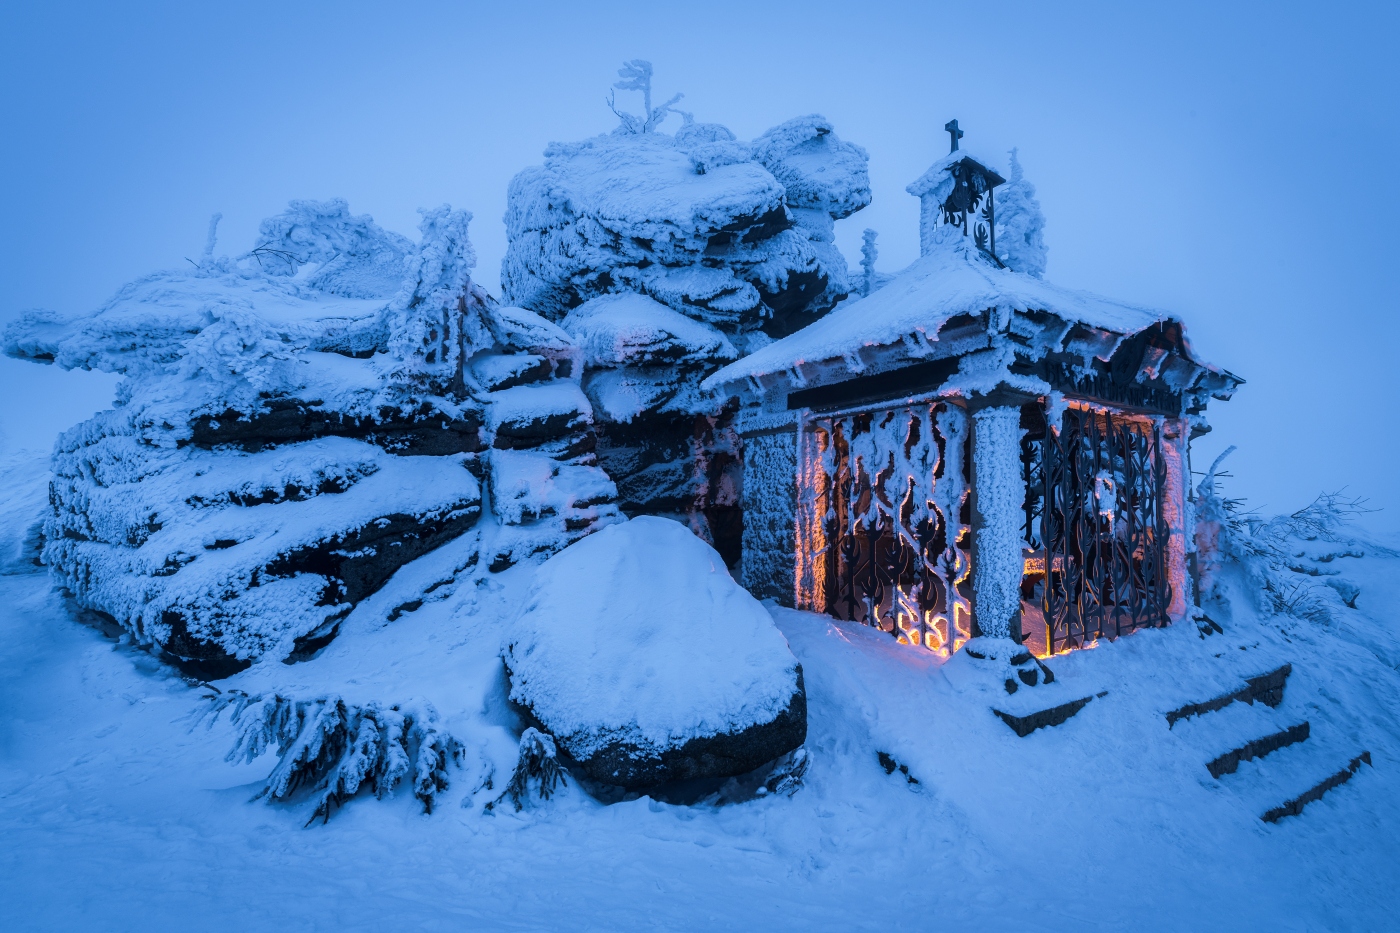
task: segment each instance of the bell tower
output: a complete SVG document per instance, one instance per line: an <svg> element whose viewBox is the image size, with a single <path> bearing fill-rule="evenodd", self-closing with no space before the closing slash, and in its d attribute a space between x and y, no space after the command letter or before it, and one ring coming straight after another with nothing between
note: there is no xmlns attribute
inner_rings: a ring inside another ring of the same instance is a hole
<svg viewBox="0 0 1400 933"><path fill-rule="evenodd" d="M977 249L998 266L1002 266L995 253L995 211L994 188L1004 183L1005 179L960 149L959 142L964 135L955 118L944 125L950 137L950 153L932 165L919 179L909 185L906 190L921 199L920 236L921 256L932 252L936 232L942 227L952 227L972 238Z"/></svg>

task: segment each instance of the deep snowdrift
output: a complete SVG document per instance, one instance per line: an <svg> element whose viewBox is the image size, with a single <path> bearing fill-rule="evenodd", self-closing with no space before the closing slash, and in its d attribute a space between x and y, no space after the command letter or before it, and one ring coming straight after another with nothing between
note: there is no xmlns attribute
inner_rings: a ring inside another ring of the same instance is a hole
<svg viewBox="0 0 1400 933"><path fill-rule="evenodd" d="M26 929L249 929L281 924L363 930L446 924L503 930L604 929L990 929L1014 921L1030 930L1388 929L1396 909L1393 865L1400 806L1388 777L1400 766L1397 590L1400 562L1362 540L1331 550L1318 539L1318 562L1362 590L1338 621L1259 616L1239 564L1229 563L1218 577L1221 599L1206 608L1226 632L1204 636L1191 624L1147 631L1052 662L1062 696L1105 693L1064 725L1019 738L992 714L982 684L871 629L798 612L772 612L803 669L808 695L810 764L802 790L721 807L668 805L643 797L604 807L570 784L522 811L484 805L500 796L516 760L520 724L510 709L496 641L471 626L524 597L532 566L433 588L420 608L388 622L394 606L453 573L452 544L412 563L347 618L344 633L310 664L260 663L234 680L252 696L266 687L308 696L334 685L346 707L393 706L452 736L467 749L431 816L423 816L407 778L382 802L352 800L327 824L303 831L316 797L270 807L252 799L277 761L270 755L231 765L219 760L241 733L225 719L191 728L210 691L184 682L144 653L75 622L39 567L10 562L0 580L0 705L6 712L0 763L0 887L10 925ZM1165 711L1286 658L1295 668L1277 715L1311 719L1315 738L1370 749L1374 763L1296 817L1262 824L1252 797L1267 785L1249 763L1216 781L1203 766L1202 736L1166 726ZM43 507L43 459L9 461L0 499L4 553L15 554ZM1319 557L1350 548L1365 557Z"/></svg>

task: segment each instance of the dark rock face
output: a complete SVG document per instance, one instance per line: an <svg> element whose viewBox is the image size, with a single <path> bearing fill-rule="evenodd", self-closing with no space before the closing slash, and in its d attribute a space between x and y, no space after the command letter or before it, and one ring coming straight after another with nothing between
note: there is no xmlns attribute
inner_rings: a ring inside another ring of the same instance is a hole
<svg viewBox="0 0 1400 933"><path fill-rule="evenodd" d="M259 410L249 413L230 410L217 417L204 415L191 421L191 443L198 447L209 448L228 445L254 452L274 446L330 436L362 439L397 454L406 455L441 456L459 453L476 453L483 449L479 434L481 423L480 413L469 411L461 419L444 415L424 402L409 416L396 409L384 408L372 416L359 417L322 409L319 402L288 398L265 399Z"/></svg>
<svg viewBox="0 0 1400 933"><path fill-rule="evenodd" d="M805 742L807 731L807 706L800 664L797 669L797 688L786 709L774 719L737 732L697 737L656 754L627 743L611 743L589 757L576 761L576 767L588 778L598 783L640 790L680 781L731 777L749 772L800 747Z"/></svg>
<svg viewBox="0 0 1400 933"><path fill-rule="evenodd" d="M470 529L480 515L480 499L461 503L458 509L443 518L406 514L387 515L342 535L337 535L291 552L266 566L263 572L273 578L302 573L316 573L328 577L339 592L326 597L329 602L345 601L357 603L380 588L400 567Z"/></svg>

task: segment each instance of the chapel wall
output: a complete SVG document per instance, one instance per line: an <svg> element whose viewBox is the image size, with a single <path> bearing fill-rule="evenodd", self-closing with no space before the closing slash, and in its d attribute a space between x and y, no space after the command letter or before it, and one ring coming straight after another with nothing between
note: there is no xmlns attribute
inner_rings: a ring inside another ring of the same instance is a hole
<svg viewBox="0 0 1400 933"><path fill-rule="evenodd" d="M792 428L746 436L744 440L743 495L744 509L741 582L757 599L773 598L783 606L793 607L796 592L797 494L796 488L798 435Z"/></svg>

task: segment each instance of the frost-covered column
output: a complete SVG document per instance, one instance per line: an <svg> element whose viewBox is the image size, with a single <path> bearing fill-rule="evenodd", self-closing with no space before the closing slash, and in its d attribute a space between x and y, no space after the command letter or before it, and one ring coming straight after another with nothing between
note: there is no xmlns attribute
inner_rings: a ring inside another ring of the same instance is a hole
<svg viewBox="0 0 1400 933"><path fill-rule="evenodd" d="M989 406L973 412L973 523L972 534L973 620L984 637L1009 638L1020 609L1020 587L1023 569L1021 523L1025 495L1020 466L1020 445L1021 435L1019 406Z"/></svg>
<svg viewBox="0 0 1400 933"><path fill-rule="evenodd" d="M797 608L817 612L826 611L826 572L825 553L827 544L825 518L829 506L825 468L823 464L824 444L832 443L829 434L813 430L804 413L800 418L797 440L795 571L795 603Z"/></svg>
<svg viewBox="0 0 1400 933"><path fill-rule="evenodd" d="M795 546L797 538L797 434L795 425L790 422L781 426L752 426L744 433L742 569L742 583L757 599L773 598L783 605L793 607L796 588Z"/></svg>
<svg viewBox="0 0 1400 933"><path fill-rule="evenodd" d="M1165 420L1160 429L1160 448L1166 470L1163 509L1164 517L1169 529L1167 548L1167 576L1171 589L1171 599L1168 609L1168 616L1173 623L1186 617L1188 604L1192 602L1191 581L1187 566L1187 549L1188 535L1194 532L1188 520L1190 504L1187 500L1188 487L1187 448L1189 441L1189 425L1184 418Z"/></svg>

